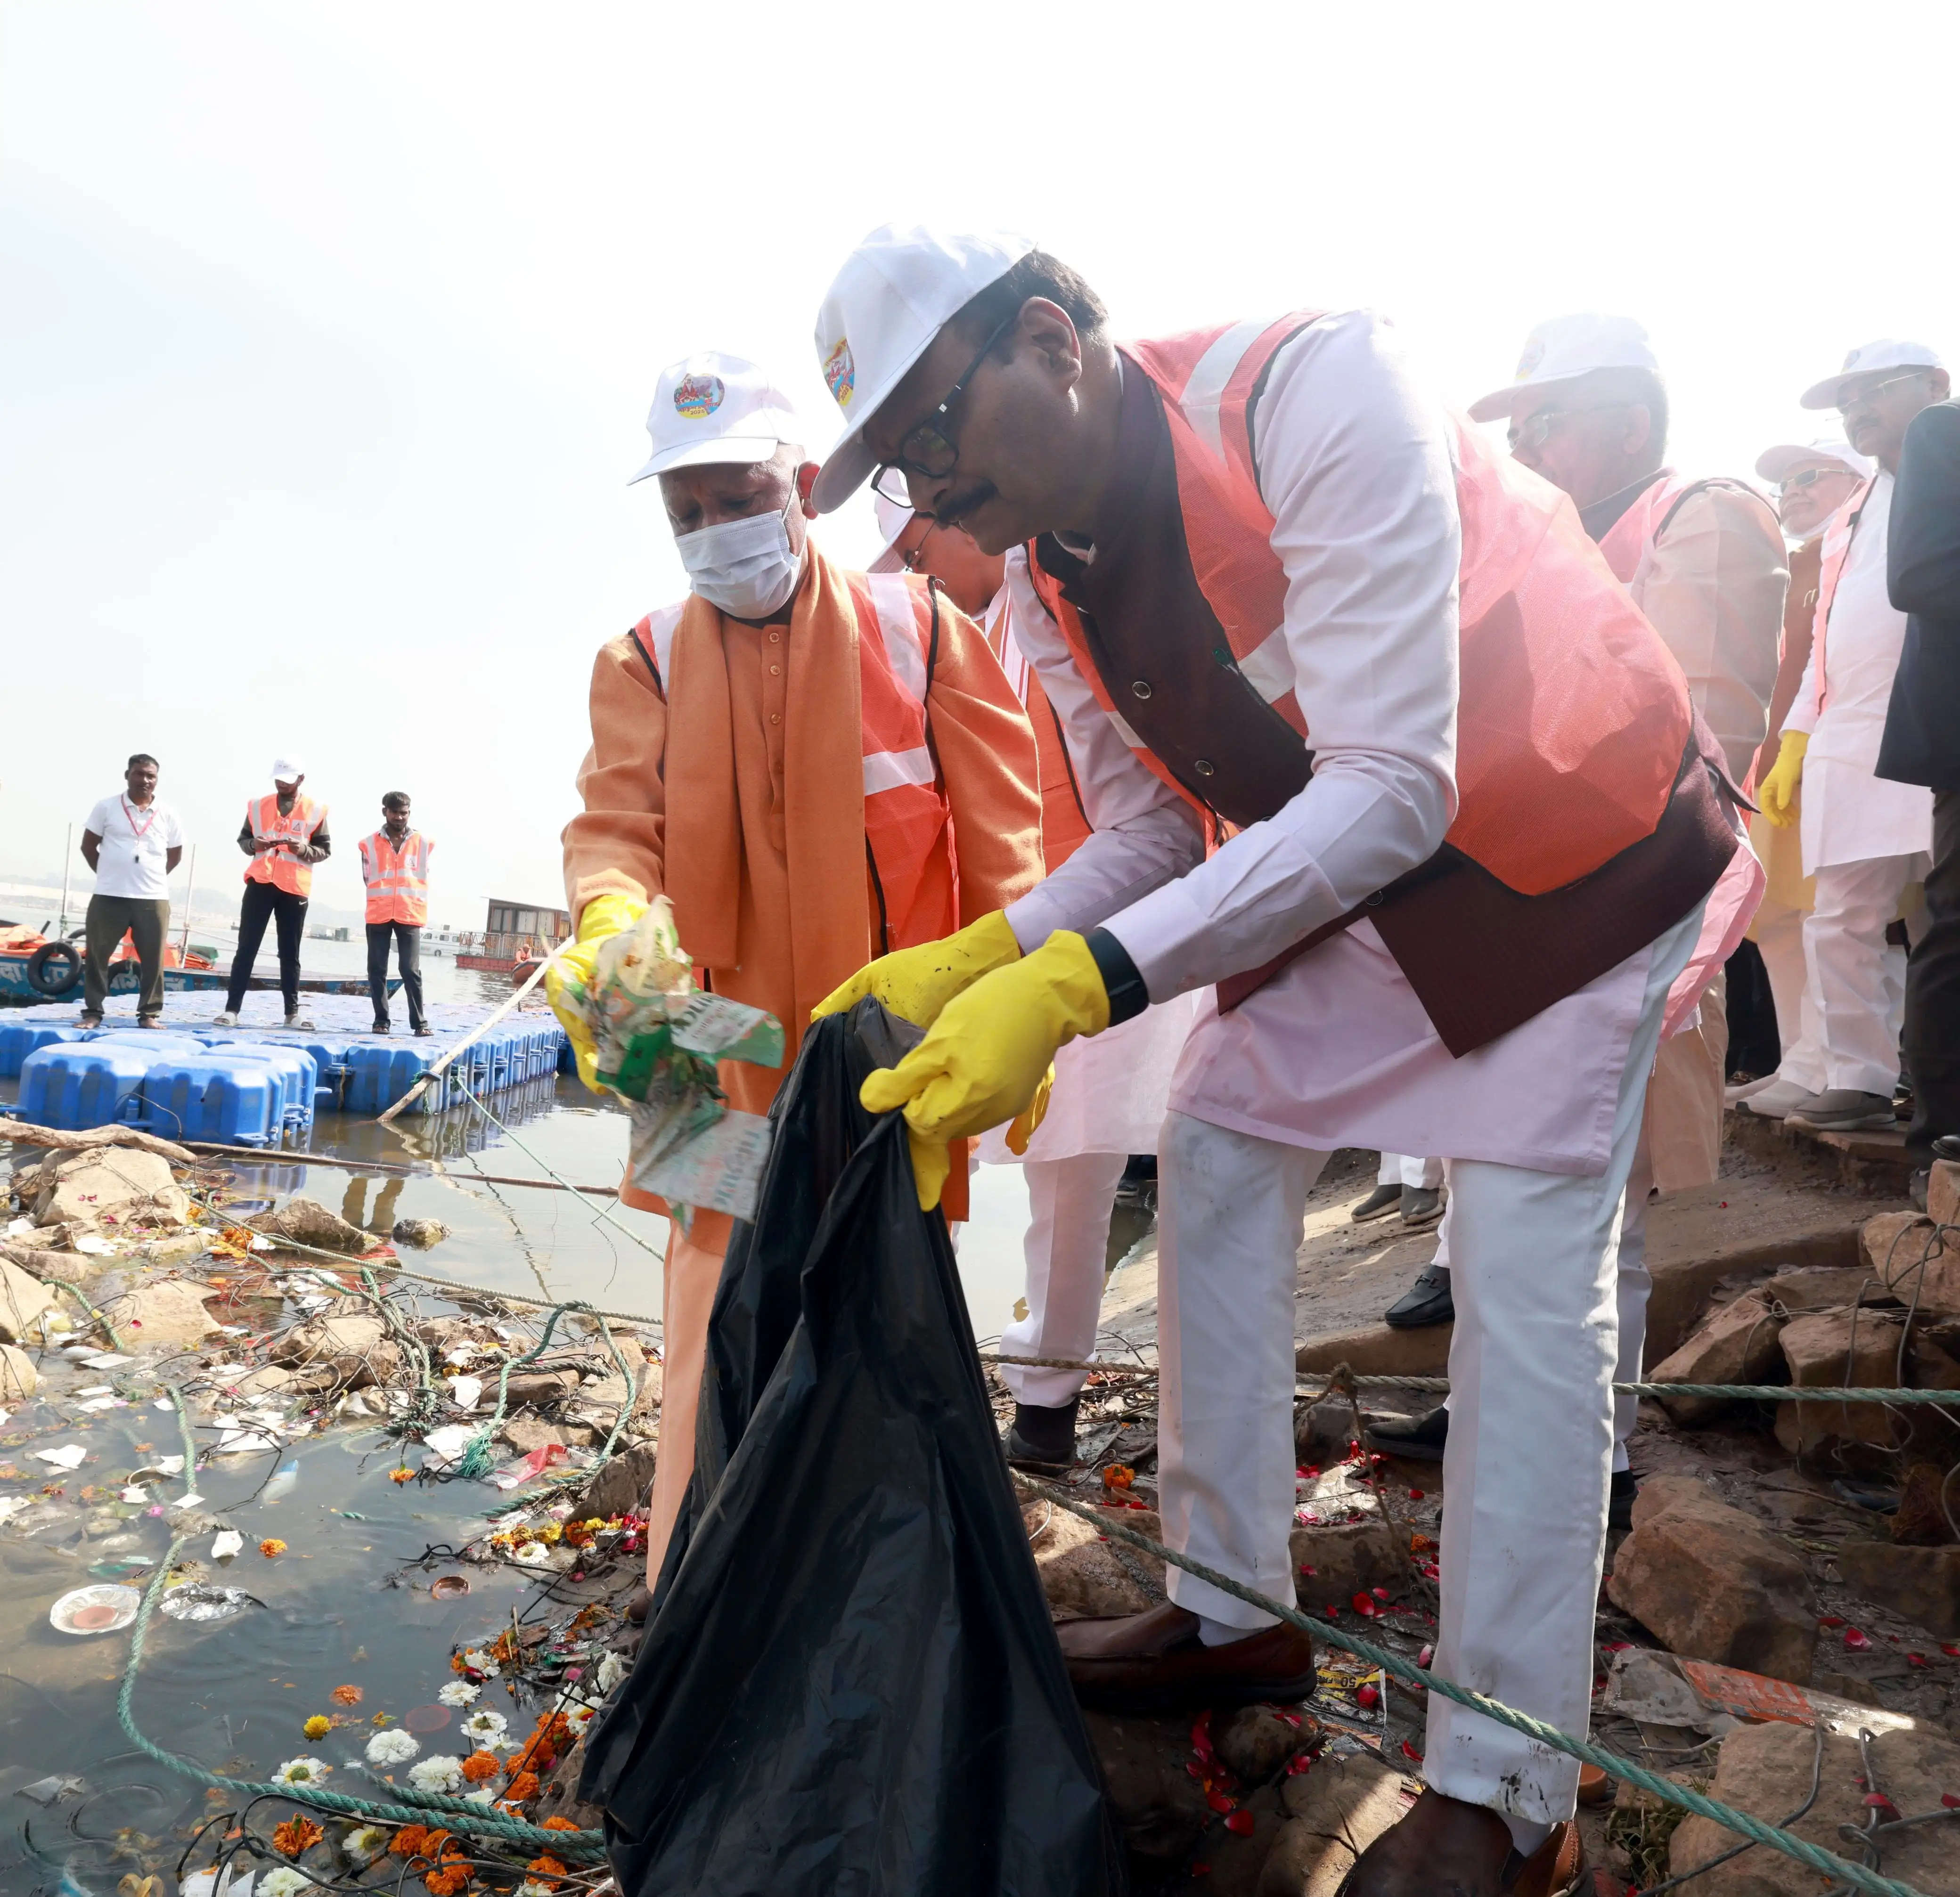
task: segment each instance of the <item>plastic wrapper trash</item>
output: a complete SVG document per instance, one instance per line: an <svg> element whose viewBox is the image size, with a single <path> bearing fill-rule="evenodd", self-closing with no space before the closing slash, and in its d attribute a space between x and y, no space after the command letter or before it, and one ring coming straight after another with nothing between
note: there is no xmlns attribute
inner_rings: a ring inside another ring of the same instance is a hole
<svg viewBox="0 0 1960 1897"><path fill-rule="evenodd" d="M867 1115L857 1098L864 1075L896 1060L919 1035L870 1001L814 1025L771 1116L775 1135L755 1222L737 1226L712 1311L692 1479L635 1670L590 1735L580 1797L601 1806L623 1897L696 1891L792 1897L1111 1897L1122 1887L1122 1858L1085 1727L1071 1694L998 1438L943 1220L919 1211L902 1120Z"/></svg>
<svg viewBox="0 0 1960 1897"><path fill-rule="evenodd" d="M730 1109L717 1080L718 1062L739 1059L772 1068L781 1065L784 1042L781 1024L767 1012L697 989L666 898L660 897L626 930L602 943L597 952L592 980L580 993L580 1006L593 1034L598 1082L632 1102L628 1175L633 1185L667 1200L682 1230L689 1229L695 1209L712 1209L743 1219L752 1213L767 1152L768 1123L762 1117Z"/></svg>

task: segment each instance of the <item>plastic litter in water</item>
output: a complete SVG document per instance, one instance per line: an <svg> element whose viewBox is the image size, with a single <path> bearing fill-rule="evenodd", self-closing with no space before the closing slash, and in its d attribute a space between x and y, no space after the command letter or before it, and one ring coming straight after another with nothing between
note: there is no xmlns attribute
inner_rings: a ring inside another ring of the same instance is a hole
<svg viewBox="0 0 1960 1897"><path fill-rule="evenodd" d="M159 1611L174 1619L190 1622L212 1622L231 1618L247 1606L261 1606L264 1603L240 1589L193 1581L166 1592L159 1604Z"/></svg>
<svg viewBox="0 0 1960 1897"><path fill-rule="evenodd" d="M281 1466L260 1492L259 1500L264 1502L277 1502L293 1492L297 1484L298 1477L298 1466L297 1461L289 1461Z"/></svg>
<svg viewBox="0 0 1960 1897"><path fill-rule="evenodd" d="M59 1632L76 1636L90 1635L118 1630L134 1622L142 1595L134 1588L113 1584L99 1584L70 1591L56 1601L49 1610L49 1622Z"/></svg>

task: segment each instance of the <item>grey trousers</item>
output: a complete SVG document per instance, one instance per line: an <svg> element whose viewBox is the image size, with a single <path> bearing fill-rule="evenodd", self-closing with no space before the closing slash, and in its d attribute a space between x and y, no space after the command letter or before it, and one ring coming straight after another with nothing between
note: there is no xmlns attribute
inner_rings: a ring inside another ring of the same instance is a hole
<svg viewBox="0 0 1960 1897"><path fill-rule="evenodd" d="M170 905L167 899L147 899L97 894L91 898L86 915L86 953L84 967L84 1012L94 1015L102 1013L108 990L108 963L126 931L132 934L139 961L142 985L138 1009L139 1019L161 1016L164 1004L164 946L168 932Z"/></svg>

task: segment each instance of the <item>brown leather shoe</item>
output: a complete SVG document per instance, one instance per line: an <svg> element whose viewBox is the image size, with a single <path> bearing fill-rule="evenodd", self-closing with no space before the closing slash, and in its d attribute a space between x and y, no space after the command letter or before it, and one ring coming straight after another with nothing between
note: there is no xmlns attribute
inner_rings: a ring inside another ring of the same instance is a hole
<svg viewBox="0 0 1960 1897"><path fill-rule="evenodd" d="M1589 1764L1581 1763L1577 1797L1580 1805L1591 1807L1612 1804L1616 1796L1616 1784L1603 1769Z"/></svg>
<svg viewBox="0 0 1960 1897"><path fill-rule="evenodd" d="M1199 1638L1198 1616L1168 1602L1140 1615L1063 1622L1056 1629L1077 1698L1090 1708L1118 1712L1166 1712L1270 1702L1287 1703L1306 1697L1316 1684L1311 1637L1284 1622L1232 1642L1207 1648Z"/></svg>
<svg viewBox="0 0 1960 1897"><path fill-rule="evenodd" d="M1564 1897L1583 1876L1583 1855L1576 1822L1560 1823L1529 1857L1522 1857L1512 1847L1509 1827L1496 1812L1426 1789L1406 1816L1375 1840L1352 1867L1340 1886L1336 1897Z"/></svg>
<svg viewBox="0 0 1960 1897"><path fill-rule="evenodd" d="M639 1625L645 1622L653 1603L651 1590L643 1584L636 1588L628 1598L623 1611L625 1617L630 1624Z"/></svg>

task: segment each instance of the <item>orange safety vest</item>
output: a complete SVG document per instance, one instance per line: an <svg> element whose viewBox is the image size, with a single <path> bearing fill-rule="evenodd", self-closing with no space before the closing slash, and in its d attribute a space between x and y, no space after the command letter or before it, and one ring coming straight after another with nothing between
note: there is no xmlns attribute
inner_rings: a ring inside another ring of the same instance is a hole
<svg viewBox="0 0 1960 1897"><path fill-rule="evenodd" d="M293 856L286 845L307 841L326 820L328 809L301 794L296 796L291 812L282 814L275 792L257 799L248 806L248 820L254 837L262 841L277 840L281 847L255 855L244 871L245 880L268 882L303 898L310 896L312 866Z"/></svg>
<svg viewBox="0 0 1960 1897"><path fill-rule="evenodd" d="M1821 711L1827 699L1826 642L1828 619L1844 567L1876 479L1876 475L1866 478L1828 521L1824 532L1813 629L1812 664L1816 680L1818 705Z"/></svg>
<svg viewBox="0 0 1960 1897"><path fill-rule="evenodd" d="M1012 607L1008 589L1004 586L990 606L983 633L1027 713L1035 735L1042 807L1042 843L1045 872L1052 875L1092 834L1061 722L1036 673L1014 639Z"/></svg>
<svg viewBox="0 0 1960 1897"><path fill-rule="evenodd" d="M1536 896L1575 882L1655 831L1681 772L1693 718L1685 678L1658 635L1610 576L1567 495L1489 446L1467 423L1449 418L1461 529L1457 810L1446 841L1515 892ZM1274 357L1316 314L1296 312L1272 323L1252 322L1125 346L1163 395L1192 571L1242 675L1271 707L1308 742L1284 640L1285 572L1270 542L1274 522L1261 495L1251 445L1251 408ZM1030 570L1083 678L1125 730L1091 656L1079 616L1030 551ZM1141 744L1139 758L1211 821L1212 815Z"/></svg>
<svg viewBox="0 0 1960 1897"><path fill-rule="evenodd" d="M922 575L851 573L846 575L854 611L859 663L864 824L870 882L881 921L878 954L936 939L958 928L957 882L950 809L933 745L926 704L936 662L940 609L936 592ZM664 699L673 640L684 601L646 616L634 629L635 638ZM942 860L950 873L928 879L928 870ZM943 900L921 894L925 888L943 891Z"/></svg>
<svg viewBox="0 0 1960 1897"><path fill-rule="evenodd" d="M369 923L390 923L419 927L426 923L428 858L434 845L418 831L409 831L398 849L384 828L362 840L358 846L363 879L367 891L365 920Z"/></svg>

